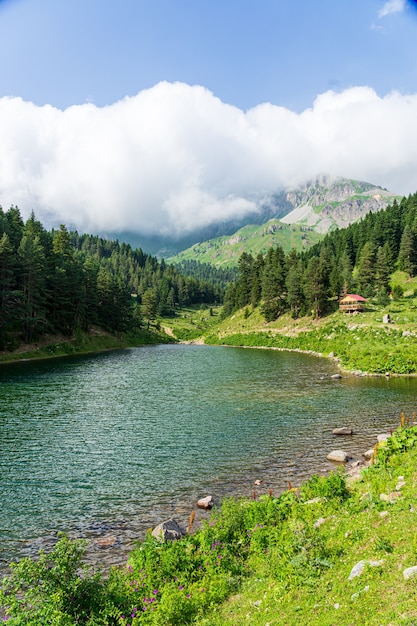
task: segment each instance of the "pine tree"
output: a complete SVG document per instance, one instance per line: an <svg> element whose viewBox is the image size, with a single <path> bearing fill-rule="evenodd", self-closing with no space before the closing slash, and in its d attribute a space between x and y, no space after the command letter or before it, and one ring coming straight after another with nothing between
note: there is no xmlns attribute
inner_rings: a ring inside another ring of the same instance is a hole
<svg viewBox="0 0 417 626"><path fill-rule="evenodd" d="M389 260L388 261L390 252L388 242L383 245L378 247L375 262L375 274L374 285L381 298L384 292L388 294L389 288L389 282L391 271Z"/></svg>
<svg viewBox="0 0 417 626"><path fill-rule="evenodd" d="M416 269L416 262L417 258L416 247L416 238L410 227L406 225L402 234L398 259L398 265L399 269L408 272L411 278L414 276Z"/></svg>
<svg viewBox="0 0 417 626"><path fill-rule="evenodd" d="M158 306L156 293L153 289L149 289L142 295L142 308L144 316L147 321L147 328L149 329L151 322L155 319L157 311L157 306Z"/></svg>
<svg viewBox="0 0 417 626"><path fill-rule="evenodd" d="M302 282L303 268L301 260L297 260L290 265L287 271L286 281L287 303L290 308L293 319L298 317L302 308L304 299Z"/></svg>
<svg viewBox="0 0 417 626"><path fill-rule="evenodd" d="M375 274L375 249L372 242L368 241L364 245L361 251L357 268L357 274L356 276L359 288L363 296L368 297L373 295L375 290L374 288Z"/></svg>
<svg viewBox="0 0 417 626"><path fill-rule="evenodd" d="M326 309L328 296L328 290L326 284L326 279L323 275L320 259L317 257L312 257L309 261L306 269L304 273L304 292L307 306L311 308L311 312L316 321Z"/></svg>
<svg viewBox="0 0 417 626"><path fill-rule="evenodd" d="M9 336L8 333L12 330L18 316L18 306L21 295L16 288L16 276L15 272L16 264L10 239L8 234L4 232L0 240L0 350L7 348Z"/></svg>
<svg viewBox="0 0 417 626"><path fill-rule="evenodd" d="M45 255L43 247L40 241L39 235L35 235L30 232L22 237L18 250L18 256L20 263L20 270L19 274L23 296L22 309L22 332L24 341L28 342L32 340L34 336L47 329L46 313L47 305L47 297L46 284L47 278L45 262Z"/></svg>
<svg viewBox="0 0 417 626"><path fill-rule="evenodd" d="M254 260L252 255L244 252L241 256L238 263L239 279L236 286L238 301L238 307L241 308L249 304L251 300L253 273L253 268Z"/></svg>
<svg viewBox="0 0 417 626"><path fill-rule="evenodd" d="M251 287L250 302L253 308L257 307L261 301L262 291L262 277L264 266L264 258L262 254L263 253L259 253L254 261L252 266L251 283Z"/></svg>
<svg viewBox="0 0 417 626"><path fill-rule="evenodd" d="M286 276L285 261L285 254L279 245L276 249L270 248L267 253L263 270L262 281L262 301L261 310L267 322L275 320L285 309L286 288L285 281Z"/></svg>

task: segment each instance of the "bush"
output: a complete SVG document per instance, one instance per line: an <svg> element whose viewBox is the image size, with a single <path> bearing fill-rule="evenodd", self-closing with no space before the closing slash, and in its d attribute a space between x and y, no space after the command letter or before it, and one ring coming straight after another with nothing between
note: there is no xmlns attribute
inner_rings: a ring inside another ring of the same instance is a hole
<svg viewBox="0 0 417 626"><path fill-rule="evenodd" d="M327 476L320 476L317 474L313 475L301 488L301 494L303 499L307 500L319 497L328 498L326 499L336 498L340 500L344 500L349 497L349 491L346 484L343 467L336 471L332 472Z"/></svg>
<svg viewBox="0 0 417 626"><path fill-rule="evenodd" d="M404 291L400 284L398 284L394 286L392 290L393 299L397 301L401 299L403 296L404 295Z"/></svg>
<svg viewBox="0 0 417 626"><path fill-rule="evenodd" d="M71 626L75 624L83 624L91 626L108 626L119 624L119 618L122 613L123 606L118 606L114 601L118 595L110 591L112 584L112 577L103 582L101 572L93 573L81 562L85 552L85 544L82 540L72 541L63 535L49 555L42 551L38 560L24 559L11 565L12 575L4 579L0 595L0 606L7 606L7 616L12 617L13 625L26 624L30 625L45 624L53 626Z"/></svg>

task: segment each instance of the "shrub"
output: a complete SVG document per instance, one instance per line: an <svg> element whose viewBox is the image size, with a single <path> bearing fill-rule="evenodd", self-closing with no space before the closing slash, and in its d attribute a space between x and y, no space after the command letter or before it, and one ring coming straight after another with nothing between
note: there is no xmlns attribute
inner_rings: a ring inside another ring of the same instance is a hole
<svg viewBox="0 0 417 626"><path fill-rule="evenodd" d="M401 285L397 284L393 287L392 291L393 299L395 300L399 300L403 297L404 293L404 291Z"/></svg>
<svg viewBox="0 0 417 626"><path fill-rule="evenodd" d="M313 475L301 488L301 494L303 499L307 500L319 497L328 498L326 499L336 498L340 500L345 500L349 495L349 491L346 484L343 467L337 471L333 471L327 476L320 476L317 474Z"/></svg>
<svg viewBox="0 0 417 626"><path fill-rule="evenodd" d="M118 606L114 601L118 595L111 591L111 576L107 582L103 581L100 572L93 573L81 562L85 552L85 544L82 540L72 541L63 535L49 555L42 551L38 560L24 559L11 565L12 575L4 579L0 595L0 605L7 607L7 615L13 618L12 625L31 624L48 624L52 626L71 626L75 624L84 624L93 626L108 626L119 624L119 618L122 612L123 606Z"/></svg>

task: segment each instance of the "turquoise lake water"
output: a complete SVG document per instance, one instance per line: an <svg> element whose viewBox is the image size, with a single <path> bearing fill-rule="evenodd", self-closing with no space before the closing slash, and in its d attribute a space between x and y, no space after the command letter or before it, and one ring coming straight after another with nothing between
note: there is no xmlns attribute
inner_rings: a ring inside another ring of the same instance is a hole
<svg viewBox="0 0 417 626"><path fill-rule="evenodd" d="M337 370L331 361L303 354L264 350L185 345L160 345L72 358L0 366L0 557L2 564L50 543L58 530L92 538L111 535L120 553L148 528L171 516L185 523L197 499L210 493L217 499L233 494L252 495L256 478L263 481L263 489L271 489L278 494L291 481L294 485L313 472L332 468L325 455L335 448L345 448L357 458L375 442L378 433L397 426L401 409L410 415L416 408L417 379L343 377L340 381L329 378ZM332 428L351 425L356 433L353 437L334 438ZM104 560L114 558L100 552Z"/></svg>

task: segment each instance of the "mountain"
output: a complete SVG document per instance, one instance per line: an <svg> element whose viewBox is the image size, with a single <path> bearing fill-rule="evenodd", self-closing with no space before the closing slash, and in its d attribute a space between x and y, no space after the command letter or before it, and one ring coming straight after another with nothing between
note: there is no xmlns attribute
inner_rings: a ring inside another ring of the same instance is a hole
<svg viewBox="0 0 417 626"><path fill-rule="evenodd" d="M311 227L294 224L286 224L276 219L272 219L261 225L247 225L237 231L231 236L223 236L211 239L204 242L195 244L189 248L170 258L169 263L180 264L184 261L194 260L220 267L236 266L242 253L247 252L255 256L260 252L264 254L271 247L281 245L287 253L293 248L299 250L306 248L319 241L322 236Z"/></svg>
<svg viewBox="0 0 417 626"><path fill-rule="evenodd" d="M289 189L263 199L257 212L246 218L246 224L235 231L221 236L202 238L196 243L170 258L170 262L178 263L184 260L195 260L220 266L236 265L242 252L249 252L254 255L260 252L264 253L269 247L279 245L287 252L292 248L301 250L315 243L330 230L348 226L362 218L369 212L375 212L385 208L402 197L393 194L386 189L365 182L337 177L319 176L314 180L295 189Z"/></svg>
<svg viewBox="0 0 417 626"><path fill-rule="evenodd" d="M336 226L342 228L348 226L370 212L374 212L385 208L401 196L396 196L385 189L368 183L349 179L320 176L315 181L295 190L291 190L286 193L286 199L293 208L289 213L281 218L282 222L288 224L301 224L311 227L317 232L324 234Z"/></svg>

